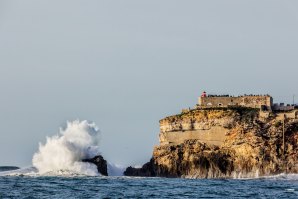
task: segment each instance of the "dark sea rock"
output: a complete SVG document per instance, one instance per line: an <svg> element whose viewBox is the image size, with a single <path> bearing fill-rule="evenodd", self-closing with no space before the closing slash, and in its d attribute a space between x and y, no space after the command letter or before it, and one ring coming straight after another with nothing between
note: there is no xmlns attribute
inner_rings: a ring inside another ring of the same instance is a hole
<svg viewBox="0 0 298 199"><path fill-rule="evenodd" d="M142 168L137 168L129 167L124 171L124 175L127 176L136 176L149 177L153 177L157 176L155 169L157 167L154 164L154 162L153 157L151 160L142 166Z"/></svg>
<svg viewBox="0 0 298 199"><path fill-rule="evenodd" d="M95 157L90 159L85 159L81 161L86 162L87 162L95 164L97 167L98 172L103 175L106 176L108 176L107 165L107 161L100 155L96 156Z"/></svg>

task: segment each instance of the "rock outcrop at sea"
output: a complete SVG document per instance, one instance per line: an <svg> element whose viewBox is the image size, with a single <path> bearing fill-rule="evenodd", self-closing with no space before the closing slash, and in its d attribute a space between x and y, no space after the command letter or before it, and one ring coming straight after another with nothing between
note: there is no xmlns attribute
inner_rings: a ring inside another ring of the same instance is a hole
<svg viewBox="0 0 298 199"><path fill-rule="evenodd" d="M239 107L233 108L196 109L176 115L165 118L160 121L160 145L154 148L152 159L141 168L128 167L124 173L126 176L148 176L171 177L206 178L239 178L264 176L282 173L298 173L298 125L297 112L280 113L266 112L262 112L258 109Z"/></svg>
<svg viewBox="0 0 298 199"><path fill-rule="evenodd" d="M98 172L103 175L106 176L108 176L107 163L107 161L100 155L96 156L95 157L90 159L85 159L81 161L83 162L87 162L95 164L97 167Z"/></svg>

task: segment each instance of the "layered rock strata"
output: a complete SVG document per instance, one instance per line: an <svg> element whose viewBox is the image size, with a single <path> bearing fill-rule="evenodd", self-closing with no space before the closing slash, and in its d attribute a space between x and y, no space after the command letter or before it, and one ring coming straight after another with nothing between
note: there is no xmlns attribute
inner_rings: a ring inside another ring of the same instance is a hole
<svg viewBox="0 0 298 199"><path fill-rule="evenodd" d="M193 110L177 115L164 118L160 122L160 145L154 148L152 160L139 169L128 167L124 174L130 176L149 176L172 177L207 178L223 178L256 177L282 173L286 172L291 173L298 173L298 118L285 118L283 113L268 113L264 114L257 109L239 107L235 108L225 108L199 109Z"/></svg>

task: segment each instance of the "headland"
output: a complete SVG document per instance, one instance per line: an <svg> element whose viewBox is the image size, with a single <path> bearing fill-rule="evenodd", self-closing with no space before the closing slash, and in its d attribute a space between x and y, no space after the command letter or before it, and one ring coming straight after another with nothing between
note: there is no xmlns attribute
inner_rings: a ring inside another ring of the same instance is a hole
<svg viewBox="0 0 298 199"><path fill-rule="evenodd" d="M254 177L265 176L282 173L298 173L298 107L294 104L273 103L273 98L269 95L244 95L235 97L228 95L208 95L203 92L194 108L184 109L179 114L166 117L160 120L159 145L154 147L152 159L141 168L128 167L124 174L130 176L149 176L172 177L207 178L223 178Z"/></svg>

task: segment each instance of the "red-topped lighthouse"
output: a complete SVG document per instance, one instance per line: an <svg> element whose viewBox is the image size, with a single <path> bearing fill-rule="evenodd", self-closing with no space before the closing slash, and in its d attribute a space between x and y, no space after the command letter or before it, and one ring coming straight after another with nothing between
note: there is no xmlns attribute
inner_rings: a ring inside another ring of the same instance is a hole
<svg viewBox="0 0 298 199"><path fill-rule="evenodd" d="M204 91L201 95L201 97L207 97L206 91Z"/></svg>

